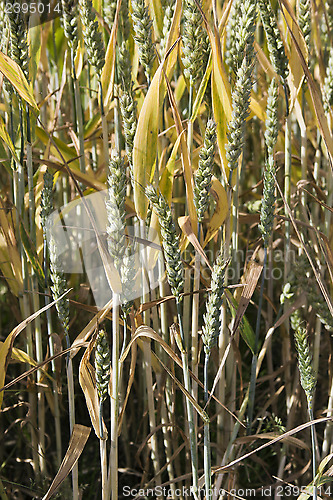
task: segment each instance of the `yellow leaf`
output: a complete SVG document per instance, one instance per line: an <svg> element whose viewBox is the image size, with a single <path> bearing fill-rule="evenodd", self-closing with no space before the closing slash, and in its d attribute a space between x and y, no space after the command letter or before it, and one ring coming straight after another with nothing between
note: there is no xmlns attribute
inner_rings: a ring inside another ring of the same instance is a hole
<svg viewBox="0 0 333 500"><path fill-rule="evenodd" d="M16 241L14 228L10 225L6 216L5 207L1 199L0 200L0 266L7 281L9 287L14 295L17 296L23 290L22 268L21 261Z"/></svg>
<svg viewBox="0 0 333 500"><path fill-rule="evenodd" d="M163 24L164 9L162 7L161 0L150 0L150 6L151 16L153 20L154 30L157 38L159 38L162 36Z"/></svg>
<svg viewBox="0 0 333 500"><path fill-rule="evenodd" d="M66 454L54 479L50 487L47 492L44 496L42 500L47 500L52 497L69 474L73 468L75 464L79 458L84 448L90 434L91 429L88 427L79 424L75 424L73 430L68 447Z"/></svg>
<svg viewBox="0 0 333 500"><path fill-rule="evenodd" d="M101 80L102 87L103 93L103 101L105 110L107 110L111 100L113 93L114 74L115 68L116 42L116 37L118 25L119 13L121 1L117 0L117 7L114 22L112 28L111 33L108 44L105 57L105 63L102 71Z"/></svg>
<svg viewBox="0 0 333 500"><path fill-rule="evenodd" d="M169 205L170 207L172 197L173 185L176 156L178 152L179 147L181 138L181 134L177 138L172 150L170 157L161 176L159 184L159 189L161 193L164 197Z"/></svg>
<svg viewBox="0 0 333 500"><path fill-rule="evenodd" d="M146 96L139 116L136 133L134 138L133 155L134 194L134 201L137 214L143 221L146 217L148 206L148 201L145 195L144 189L150 183L154 170L156 159L158 131L160 100L160 82L163 77L162 73L163 65L163 61L154 76Z"/></svg>
<svg viewBox="0 0 333 500"><path fill-rule="evenodd" d="M33 95L29 85L21 69L16 62L14 62L11 58L4 54L0 50L0 72L9 80L20 96L26 102L33 108L37 111L39 111Z"/></svg>
<svg viewBox="0 0 333 500"><path fill-rule="evenodd" d="M302 87L303 82L305 77L304 72L302 66L299 62L299 56L296 48L295 43L292 43L290 53L288 58L290 71L287 79L290 91L290 99L289 112L292 110L298 95ZM308 51L306 43L302 34L298 27L297 23L295 18L291 18L286 12L286 17L291 28L294 37L303 55L305 61L308 63Z"/></svg>
<svg viewBox="0 0 333 500"><path fill-rule="evenodd" d="M74 62L75 66L76 78L79 79L83 68L84 51L84 47L81 46L81 41L79 41L75 57L75 61Z"/></svg>
<svg viewBox="0 0 333 500"><path fill-rule="evenodd" d="M16 163L20 164L20 162L18 158L16 153L15 148L9 135L4 122L1 116L0 117L0 136L1 138L8 147L10 150L16 162Z"/></svg>
<svg viewBox="0 0 333 500"><path fill-rule="evenodd" d="M216 202L215 210L213 215L208 225L207 231L203 247L212 239L223 223L227 216L229 208L228 207L228 203L226 191L218 179L213 175L212 180L211 192Z"/></svg>
<svg viewBox="0 0 333 500"><path fill-rule="evenodd" d="M177 58L177 52L175 48L179 28L181 8L181 0L177 0L172 24L168 38L167 47L168 56L166 60L162 61L154 76L143 103L138 120L137 128L134 140L133 159L134 191L134 201L137 214L141 219L145 219L148 207L148 201L144 193L144 189L151 180L155 167L157 147L159 117L160 107L163 101L166 90L165 82L163 77L164 73L170 78Z"/></svg>

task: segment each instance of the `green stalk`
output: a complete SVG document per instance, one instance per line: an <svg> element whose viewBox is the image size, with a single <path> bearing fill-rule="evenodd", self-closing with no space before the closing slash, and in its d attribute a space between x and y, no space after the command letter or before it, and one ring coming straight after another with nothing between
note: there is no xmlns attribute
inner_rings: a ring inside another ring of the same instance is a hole
<svg viewBox="0 0 333 500"><path fill-rule="evenodd" d="M187 416L188 420L189 434L191 457L192 474L193 492L196 497L198 490L198 468L197 445L196 432L195 430L193 405L187 397L186 399ZM179 298L176 298L176 303L179 327L180 329L180 334L182 345L181 353L183 373L184 383L185 389L191 394L191 388L189 372L188 359L188 355L186 351L182 317L181 302Z"/></svg>
<svg viewBox="0 0 333 500"><path fill-rule="evenodd" d="M109 160L109 155L108 134L108 128L107 121L104 110L103 94L102 83L100 79L98 83L99 89L99 94L100 108L102 124L103 146L103 153L105 165L108 166ZM119 150L118 147L117 150Z"/></svg>
<svg viewBox="0 0 333 500"><path fill-rule="evenodd" d="M285 124L285 170L284 195L286 200L286 204L290 207L291 195L291 118L288 114ZM285 367L286 387L286 396L288 412L291 404L291 387L290 356L291 348L289 334L289 322L287 321L285 325L286 327L286 334L283 339L283 344L282 348L283 354L283 362ZM290 269L290 221L286 219L285 224L284 255L284 282L287 283ZM289 215L286 208L285 211L285 216L289 219Z"/></svg>
<svg viewBox="0 0 333 500"><path fill-rule="evenodd" d="M316 448L315 426L313 423L310 428L311 434L311 440L312 462L312 466L313 482L315 479L317 471L316 450ZM311 404L308 399L308 412L310 421L314 420L313 409L312 404ZM317 500L317 487L314 483L313 486L313 492L312 490L313 498L315 500Z"/></svg>
<svg viewBox="0 0 333 500"><path fill-rule="evenodd" d="M76 76L75 61L74 49L71 49L71 55L72 79L74 87L75 107L75 114L77 118L77 126L79 142L80 159L79 157L80 171L85 174L86 169L84 151L84 133L83 120L81 99L80 92L79 83Z"/></svg>
<svg viewBox="0 0 333 500"><path fill-rule="evenodd" d="M206 500L211 500L212 496L211 465L211 460L210 437L210 432L209 423L204 422L204 472L205 480L206 496ZM204 400L206 405L208 401L208 367L210 355L209 353L205 353L204 372Z"/></svg>
<svg viewBox="0 0 333 500"><path fill-rule="evenodd" d="M108 482L108 498L110 498L110 492L112 500L118 498L118 427L119 405L118 393L119 377L119 306L120 298L118 294L114 292L113 296L112 317L112 383L111 406L111 428L110 435L111 443L109 463Z"/></svg>
<svg viewBox="0 0 333 500"><path fill-rule="evenodd" d="M251 430L253 418L255 395L256 375L257 371L258 355L259 336L260 330L260 324L263 296L264 289L265 273L267 261L267 247L265 247L264 252L264 261L262 273L260 293L256 324L255 340L254 351L252 359L251 372L251 376L249 388L248 418L247 425L247 435L251 435Z"/></svg>
<svg viewBox="0 0 333 500"><path fill-rule="evenodd" d="M148 339L144 344L144 369L146 376L146 383L148 403L148 411L150 432L153 432L151 439L151 458L153 465L155 474L156 486L161 486L160 465L158 450L157 436L155 431L156 427L155 408L153 390L152 366L151 363L151 344ZM147 289L148 275L147 271L148 269L146 247L143 251L142 286L142 303L148 302L150 300L149 295L149 290ZM140 233L143 240L146 238L146 230L145 221L140 220ZM148 311L145 311L146 314L144 318L145 323L149 326L150 321Z"/></svg>

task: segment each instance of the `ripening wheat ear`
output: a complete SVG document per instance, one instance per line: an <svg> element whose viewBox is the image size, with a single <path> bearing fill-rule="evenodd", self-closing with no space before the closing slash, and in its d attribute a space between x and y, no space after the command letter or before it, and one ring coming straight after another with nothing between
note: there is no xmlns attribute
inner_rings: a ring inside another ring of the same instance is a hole
<svg viewBox="0 0 333 500"><path fill-rule="evenodd" d="M19 8L17 13L14 12L14 2L10 1L9 0L8 5L12 7L7 9L7 14L9 22L10 32L10 55L13 60L19 65L27 79L29 79L29 52L27 38L27 27L25 22L23 16L21 9Z"/></svg>
<svg viewBox="0 0 333 500"><path fill-rule="evenodd" d="M313 400L315 389L316 383L316 379L313 368L312 363L312 357L310 353L310 349L308 341L307 336L306 328L301 324L299 324L296 329L294 333L295 342L298 355L298 364L300 375L301 385L306 395L309 406L312 407Z"/></svg>
<svg viewBox="0 0 333 500"><path fill-rule="evenodd" d="M216 260L213 269L211 281L211 289L206 306L206 312L204 316L204 323L202 331L202 338L204 346L204 350L207 355L210 355L211 351L217 340L220 330L220 316L223 299L225 275L228 262L225 262L221 252L216 258Z"/></svg>
<svg viewBox="0 0 333 500"><path fill-rule="evenodd" d="M98 24L91 0L79 0L79 11L82 22L84 34L84 40L87 52L89 63L94 70L99 82L101 78L101 74L105 61L105 52L101 32L99 31Z"/></svg>
<svg viewBox="0 0 333 500"><path fill-rule="evenodd" d="M134 97L133 84L131 73L132 68L130 56L126 46L125 40L119 48L119 57L118 62L120 81L119 101L124 131L126 152L128 159L130 168L132 173L133 164L132 161L134 140L137 124L137 120L136 116L137 112L137 104Z"/></svg>
<svg viewBox="0 0 333 500"><path fill-rule="evenodd" d="M229 178L229 182L231 185L232 174L238 165L238 161L242 151L244 138L244 125L246 120L249 115L249 108L252 85L252 78L254 59L254 52L253 45L256 22L256 1L246 0L241 7L241 17L238 25L239 33L236 39L236 46L239 51L236 67L238 67L236 75L236 79L232 95L232 118L228 125L228 143L226 147L226 155L230 171Z"/></svg>
<svg viewBox="0 0 333 500"><path fill-rule="evenodd" d="M214 165L214 160L216 144L216 125L213 119L209 119L207 123L203 147L201 149L199 155L199 161L198 168L195 175L194 201L197 211L198 221L200 224L203 220L204 214L209 205L209 192L211 185L212 172Z"/></svg>
<svg viewBox="0 0 333 500"><path fill-rule="evenodd" d="M182 40L183 54L182 61L184 65L184 72L186 77L194 84L202 76L207 58L208 45L207 34L203 26L203 22L201 13L195 1L193 0L185 0L183 6L183 12L184 22L182 34ZM201 6L201 1L198 1L199 5Z"/></svg>
<svg viewBox="0 0 333 500"><path fill-rule="evenodd" d="M155 189L151 185L146 187L146 195L152 205L154 210L158 216L161 229L162 242L166 264L167 276L173 295L179 300L181 299L180 294L183 288L184 283L183 272L183 267L179 245L179 238L176 234L176 229L172 217L170 208L164 198L161 194L158 195Z"/></svg>
<svg viewBox="0 0 333 500"><path fill-rule="evenodd" d="M261 18L267 39L267 44L269 53L273 67L276 72L281 78L283 82L285 82L289 72L288 65L288 60L286 56L284 46L277 23L275 15L272 8L270 0L258 0L258 4Z"/></svg>
<svg viewBox="0 0 333 500"><path fill-rule="evenodd" d="M134 38L138 46L139 52L139 59L144 68L148 83L150 83L153 64L155 57L155 50L152 38L152 21L149 16L148 9L145 5L145 0L131 0L132 6L132 18L134 33Z"/></svg>
<svg viewBox="0 0 333 500"><path fill-rule="evenodd" d="M108 197L106 204L108 223L107 229L108 239L108 248L110 255L114 260L114 264L117 270L120 271L121 260L125 252L126 245L125 234L125 219L126 213L125 206L126 180L126 174L123 159L114 149L111 154L111 158L109 164L108 189Z"/></svg>
<svg viewBox="0 0 333 500"><path fill-rule="evenodd" d="M226 27L226 50L225 59L228 66L230 70L236 72L237 68L237 49L236 45L238 34L238 30L237 28L241 13L240 10L241 0L234 0L229 14L228 23Z"/></svg>
<svg viewBox="0 0 333 500"><path fill-rule="evenodd" d="M274 149L276 144L278 132L277 104L278 102L278 88L274 79L273 79L269 88L267 104L267 113L265 139L267 150L267 155L266 166L264 176L264 184L261 211L259 228L264 242L264 247L267 248L273 228L275 199L275 174Z"/></svg>
<svg viewBox="0 0 333 500"><path fill-rule="evenodd" d="M329 54L324 83L323 96L324 111L328 114L333 103L333 50L332 46L329 50Z"/></svg>
<svg viewBox="0 0 333 500"><path fill-rule="evenodd" d="M169 33L172 23L172 21L174 13L175 4L175 0L169 0L169 1L165 7L164 12L163 25L162 36L160 42L160 53L161 61L165 55L165 51Z"/></svg>
<svg viewBox="0 0 333 500"><path fill-rule="evenodd" d="M109 346L106 332L103 330L99 330L96 341L95 360L96 384L99 399L101 404L104 402L107 397L108 393L108 389L110 377L110 350Z"/></svg>
<svg viewBox="0 0 333 500"><path fill-rule="evenodd" d="M303 34L305 41L309 50L310 46L311 30L311 0L299 0L298 18L299 26Z"/></svg>
<svg viewBox="0 0 333 500"><path fill-rule="evenodd" d="M78 33L77 10L77 2L74 0L61 0L62 8L62 21L66 38L67 38L68 44L71 50L74 51L77 49L78 41Z"/></svg>

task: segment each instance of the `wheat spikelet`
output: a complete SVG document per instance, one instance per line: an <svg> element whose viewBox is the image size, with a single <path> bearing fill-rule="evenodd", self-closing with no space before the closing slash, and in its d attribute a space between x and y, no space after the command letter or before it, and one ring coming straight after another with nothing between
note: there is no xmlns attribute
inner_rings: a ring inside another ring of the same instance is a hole
<svg viewBox="0 0 333 500"><path fill-rule="evenodd" d="M118 29L121 34L122 40L125 41L129 40L131 32L131 25L129 15L129 9L128 4L129 0L122 0L120 9L119 18L119 22Z"/></svg>
<svg viewBox="0 0 333 500"><path fill-rule="evenodd" d="M103 17L106 22L110 28L111 28L114 22L117 4L118 3L114 0L104 0L103 3Z"/></svg>
<svg viewBox="0 0 333 500"><path fill-rule="evenodd" d="M316 379L312 363L312 358L307 337L306 328L300 322L296 328L294 332L294 336L296 347L298 354L298 366L299 368L301 385L306 395L309 407L311 408L316 384Z"/></svg>
<svg viewBox="0 0 333 500"><path fill-rule="evenodd" d="M241 13L240 8L241 4L241 0L235 0L232 5L229 16L226 31L226 50L225 59L229 69L236 73L237 69L237 50L236 46L238 34L238 26L239 20Z"/></svg>
<svg viewBox="0 0 333 500"><path fill-rule="evenodd" d="M253 62L254 56L254 34L256 26L257 12L257 0L246 0L240 4L240 15L236 31L237 35L235 41L235 48L236 68L240 67L242 63L244 55L246 55L249 66Z"/></svg>
<svg viewBox="0 0 333 500"><path fill-rule="evenodd" d="M238 165L238 161L241 154L244 140L244 126L246 119L249 115L249 109L250 97L252 86L252 78L254 58L253 46L254 36L254 31L256 23L256 1L247 0L240 6L241 18L238 27L238 32L236 40L236 47L239 52L237 60L237 68L235 85L232 94L232 118L228 125L228 143L226 147L226 153L230 174Z"/></svg>
<svg viewBox="0 0 333 500"><path fill-rule="evenodd" d="M166 45L171 27L174 13L175 2L176 1L172 0L166 4L164 10L163 27L162 32L162 36L160 42L160 52L161 58L162 60L165 54L166 46Z"/></svg>
<svg viewBox="0 0 333 500"><path fill-rule="evenodd" d="M124 255L126 247L125 232L125 217L126 213L125 208L126 177L126 173L123 160L117 152L116 150L112 150L111 157L109 164L108 189L108 199L106 202L107 215L108 221L107 231L108 239L108 248L110 255L114 260L114 264L117 270L120 270L121 261Z"/></svg>
<svg viewBox="0 0 333 500"><path fill-rule="evenodd" d="M68 44L71 50L74 51L77 49L78 41L78 33L77 10L77 2L74 0L61 0L62 8L62 21L66 38L67 38Z"/></svg>
<svg viewBox="0 0 333 500"><path fill-rule="evenodd" d="M91 0L79 0L79 10L84 32L84 40L89 63L93 68L96 74L98 82L99 80L100 82L102 69L105 61L105 52L101 33L98 28L98 23L93 8Z"/></svg>
<svg viewBox="0 0 333 500"><path fill-rule="evenodd" d="M167 277L174 296L180 299L180 293L183 288L184 282L183 272L183 267L179 245L179 238L176 234L176 229L172 217L170 208L161 194L157 194L152 185L146 187L146 195L152 205L154 210L158 216L161 230L162 242L166 264Z"/></svg>
<svg viewBox="0 0 333 500"><path fill-rule="evenodd" d="M300 0L299 4L298 15L298 19L299 25L304 37L306 43L308 48L310 47L311 29L311 1L309 0Z"/></svg>
<svg viewBox="0 0 333 500"><path fill-rule="evenodd" d="M152 23L144 0L132 0L132 18L134 33L134 38L138 46L140 61L144 68L147 80L150 80L151 73L154 59L155 59L155 51L152 39Z"/></svg>
<svg viewBox="0 0 333 500"><path fill-rule="evenodd" d="M41 207L40 216L41 220L41 224L45 235L47 227L48 222L48 218L53 210L53 182L54 178L52 174L47 170L43 177L44 181L44 185L41 194L41 202L40 200Z"/></svg>
<svg viewBox="0 0 333 500"><path fill-rule="evenodd" d="M202 17L195 0L184 0L183 11L184 22L182 36L183 55L182 60L184 67L184 74L188 79L192 78L194 84L202 76L207 58L207 51L208 45L206 32L203 26ZM199 1L200 7L201 5L201 1Z"/></svg>
<svg viewBox="0 0 333 500"><path fill-rule="evenodd" d="M133 300L131 300L132 293L133 289L133 285L136 275L137 271L135 265L135 255L132 246L128 245L126 248L125 253L122 260L121 271L122 292L120 299L122 306L122 312L124 316L128 315L133 304Z"/></svg>
<svg viewBox="0 0 333 500"><path fill-rule="evenodd" d="M137 125L137 104L134 98L133 85L131 74L131 62L129 53L127 49L124 41L119 49L119 73L120 77L119 98L120 107L123 124L124 132L126 153L128 158L130 167L132 168L132 161L134 138Z"/></svg>
<svg viewBox="0 0 333 500"><path fill-rule="evenodd" d="M96 382L96 386L99 398L101 403L107 398L108 393L108 389L110 377L110 367L111 363L110 358L110 350L106 333L104 330L99 330L96 340L95 353L95 364Z"/></svg>
<svg viewBox="0 0 333 500"><path fill-rule="evenodd" d="M273 79L269 88L267 104L267 113L265 139L268 154L264 176L264 184L259 228L264 242L264 248L268 247L270 237L273 229L275 197L275 174L274 149L276 144L278 132L277 104L278 102L278 88L274 79Z"/></svg>
<svg viewBox="0 0 333 500"><path fill-rule="evenodd" d="M328 113L333 103L333 49L332 46L329 50L329 54L328 61L326 69L326 73L324 83L323 95L324 99L323 98L324 109L326 113Z"/></svg>
<svg viewBox="0 0 333 500"><path fill-rule="evenodd" d="M220 330L220 320L221 308L223 300L225 273L228 262L225 262L222 254L218 254L213 269L211 281L211 289L208 300L206 303L206 313L204 316L204 323L202 331L202 337L205 353L210 354L212 348L215 344Z"/></svg>
<svg viewBox="0 0 333 500"><path fill-rule="evenodd" d="M230 171L233 171L238 165L238 161L241 154L244 140L244 130L243 126L249 114L249 107L252 84L251 77L249 80L249 72L246 57L244 57L241 67L238 69L236 82L232 94L232 105L233 107L231 120L228 125L228 143L226 147L226 155Z"/></svg>
<svg viewBox="0 0 333 500"><path fill-rule="evenodd" d="M201 149L199 155L199 162L195 177L194 198L194 202L197 210L198 222L202 222L205 212L208 208L209 202L209 192L211 185L212 172L214 164L214 160L216 143L216 124L211 118L207 123L203 147Z"/></svg>
<svg viewBox="0 0 333 500"><path fill-rule="evenodd" d="M288 66L288 60L286 56L284 47L278 27L275 15L272 8L270 0L258 0L258 4L262 21L266 35L268 49L272 64L276 73L280 76L283 81L285 81L289 73Z"/></svg>
<svg viewBox="0 0 333 500"><path fill-rule="evenodd" d="M58 255L57 245L53 236L51 236L49 240L49 249L50 271L50 276L52 284L51 289L53 300L59 299L67 290L67 283L62 270L60 266L60 261ZM56 303L56 308L58 315L60 321L63 327L65 334L67 342L67 347L69 347L68 331L69 329L69 303L66 298L62 298L61 300Z"/></svg>
<svg viewBox="0 0 333 500"><path fill-rule="evenodd" d="M19 65L27 79L29 79L29 54L27 38L27 28L23 16L21 9L15 9L19 12L15 13L14 10L14 2L10 1L8 3L12 8L7 9L7 14L9 22L10 34L10 55L13 60Z"/></svg>
<svg viewBox="0 0 333 500"><path fill-rule="evenodd" d="M5 2L6 1L2 0L0 2L0 50L5 53L7 50L8 39L9 31L8 27L7 16L5 8Z"/></svg>

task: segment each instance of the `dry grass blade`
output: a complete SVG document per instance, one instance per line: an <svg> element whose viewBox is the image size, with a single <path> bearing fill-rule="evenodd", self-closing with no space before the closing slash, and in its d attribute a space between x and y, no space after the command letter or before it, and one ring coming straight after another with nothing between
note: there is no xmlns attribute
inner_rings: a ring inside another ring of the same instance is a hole
<svg viewBox="0 0 333 500"><path fill-rule="evenodd" d="M67 451L60 467L49 489L42 499L43 500L48 500L54 495L73 468L80 456L84 448L90 434L91 430L90 428L79 424L75 424L68 447Z"/></svg>
<svg viewBox="0 0 333 500"><path fill-rule="evenodd" d="M245 285L242 291L241 296L237 310L233 325L232 334L233 335L235 334L245 313L252 296L256 287L262 271L263 266L259 264L254 261L252 261L246 275L245 280Z"/></svg>
<svg viewBox="0 0 333 500"><path fill-rule="evenodd" d="M5 341L1 346L0 351L0 408L2 403L3 397L3 391L9 386L4 386L4 383L7 369L11 356L14 341L17 336L36 318L41 314L46 311L51 307L57 302L61 300L70 290L68 290L56 301L52 302L38 311L34 313L23 321L16 327L12 331L7 337ZM32 373L40 367L38 366L29 371L29 373ZM43 362L42 366L45 364ZM17 381L19 379L14 379Z"/></svg>
<svg viewBox="0 0 333 500"><path fill-rule="evenodd" d="M193 230L190 219L187 215L182 217L178 218L178 223L183 232L188 239L192 244L195 249L206 263L209 269L212 271L212 268L207 257L200 244Z"/></svg>
<svg viewBox="0 0 333 500"><path fill-rule="evenodd" d="M333 417L323 417L303 424L282 434L268 442L262 445L248 453L234 460L228 464L224 466L218 467L213 467L212 470L214 474L219 473L223 473L223 472L246 459L264 449L278 442L282 441L291 436L313 425L319 424L333 420Z"/></svg>

